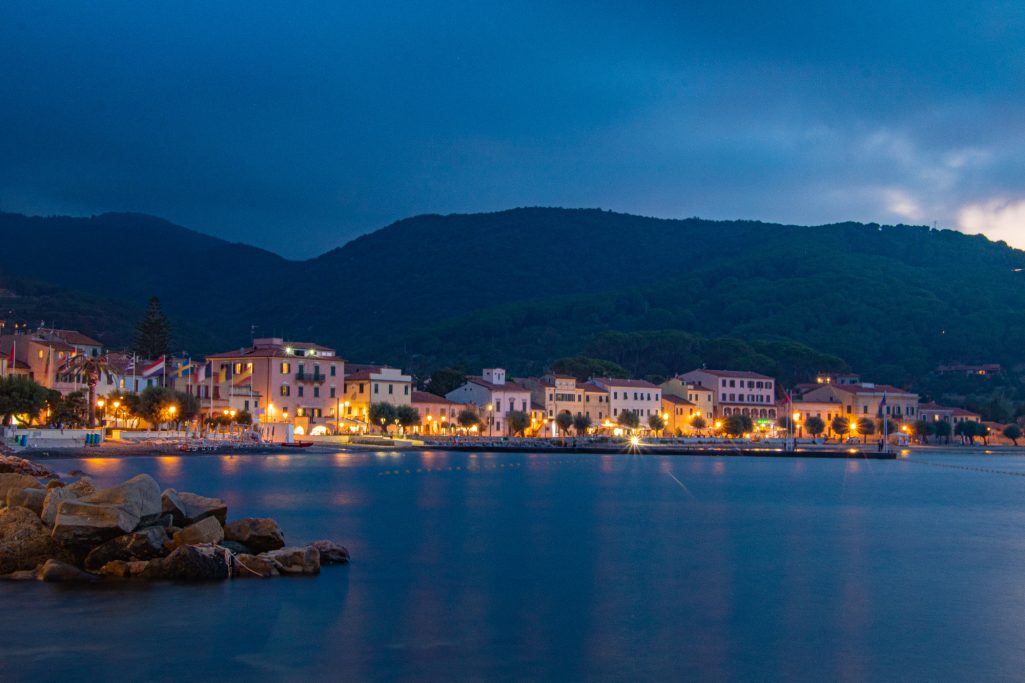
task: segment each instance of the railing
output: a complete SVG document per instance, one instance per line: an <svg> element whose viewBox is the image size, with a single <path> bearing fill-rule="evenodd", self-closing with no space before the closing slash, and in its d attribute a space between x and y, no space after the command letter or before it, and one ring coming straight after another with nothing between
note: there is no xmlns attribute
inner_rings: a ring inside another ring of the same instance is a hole
<svg viewBox="0 0 1025 683"><path fill-rule="evenodd" d="M296 376L296 380L302 382L313 382L317 383L326 381L326 375L316 372L309 374L302 372L297 372Z"/></svg>

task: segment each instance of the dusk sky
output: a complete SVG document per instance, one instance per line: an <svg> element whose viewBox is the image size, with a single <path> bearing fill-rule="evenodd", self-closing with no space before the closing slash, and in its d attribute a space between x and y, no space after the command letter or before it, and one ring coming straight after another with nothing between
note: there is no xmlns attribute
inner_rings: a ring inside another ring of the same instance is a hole
<svg viewBox="0 0 1025 683"><path fill-rule="evenodd" d="M1025 2L731 2L445 3L53 2L7 0L0 9L0 210L35 213L147 212L227 239L249 242L291 257L310 257L403 217L415 214L490 211L520 206L596 207L659 217L741 218L809 224L850 220L931 224L983 233L1025 248Z"/></svg>

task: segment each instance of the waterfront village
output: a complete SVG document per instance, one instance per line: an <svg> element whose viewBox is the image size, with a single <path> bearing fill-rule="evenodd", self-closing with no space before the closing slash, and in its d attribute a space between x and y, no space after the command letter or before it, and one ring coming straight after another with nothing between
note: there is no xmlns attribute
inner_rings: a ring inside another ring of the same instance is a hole
<svg viewBox="0 0 1025 683"><path fill-rule="evenodd" d="M445 392L418 389L411 375L396 367L348 362L333 349L311 341L287 341L281 338L254 338L249 346L193 359L183 355L144 359L105 349L102 343L78 331L42 327L0 336L0 373L6 378L21 378L41 387L54 398L23 414L9 408L8 435L18 439L16 427L98 427L98 438L120 438L134 431L174 430L203 437L230 434L263 443L293 443L296 438L335 436L470 440L528 438L568 439L612 437L632 438L780 440L814 443L829 439L846 444L877 444L885 437L893 444L922 443L1018 443L1015 427L983 422L978 413L921 401L917 395L890 385L867 382L853 374L820 374L815 382L783 388L771 377L743 370L695 368L657 384L638 379L591 377L584 380L561 374L511 378L503 368L483 368L479 375L464 377ZM56 398L78 406L78 419L68 405L53 405ZM31 445L22 435L20 445Z"/></svg>

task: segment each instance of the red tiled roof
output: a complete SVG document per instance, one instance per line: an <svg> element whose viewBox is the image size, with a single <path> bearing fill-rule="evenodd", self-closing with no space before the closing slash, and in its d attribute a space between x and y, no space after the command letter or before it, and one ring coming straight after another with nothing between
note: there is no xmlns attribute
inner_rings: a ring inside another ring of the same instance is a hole
<svg viewBox="0 0 1025 683"><path fill-rule="evenodd" d="M453 405L460 405L444 397L428 392L413 390L411 396L411 404L423 403Z"/></svg>
<svg viewBox="0 0 1025 683"><path fill-rule="evenodd" d="M40 332L47 333L62 340L68 344L86 346L92 346L101 347L102 343L76 330L54 329L45 329Z"/></svg>
<svg viewBox="0 0 1025 683"><path fill-rule="evenodd" d="M696 405L696 404L688 400L681 397L669 394L663 394L662 399L663 401L679 405Z"/></svg>
<svg viewBox="0 0 1025 683"><path fill-rule="evenodd" d="M590 392L603 393L607 393L605 389L597 385L592 382L586 382L580 383L578 381L577 388Z"/></svg>

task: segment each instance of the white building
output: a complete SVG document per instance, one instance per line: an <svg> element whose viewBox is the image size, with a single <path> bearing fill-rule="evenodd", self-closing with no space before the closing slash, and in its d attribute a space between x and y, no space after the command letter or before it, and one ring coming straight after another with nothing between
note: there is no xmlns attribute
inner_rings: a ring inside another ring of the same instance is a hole
<svg viewBox="0 0 1025 683"><path fill-rule="evenodd" d="M445 398L457 403L477 405L484 420L482 432L492 434L509 434L507 415L513 411L519 411L529 415L531 407L531 393L527 388L515 382L507 381L505 369L500 368L487 368L482 371L482 376L469 377L464 385L448 393Z"/></svg>
<svg viewBox="0 0 1025 683"><path fill-rule="evenodd" d="M626 411L635 412L640 418L641 427L646 427L648 417L652 415L660 415L662 411L661 400L662 392L660 387L644 380L622 379L603 377L591 378L590 382L606 391L610 418L614 423Z"/></svg>
<svg viewBox="0 0 1025 683"><path fill-rule="evenodd" d="M748 416L755 420L775 420L777 416L775 389L775 379L758 373L743 371L736 371L697 369L678 376L684 381L713 390L713 417L718 418L739 414Z"/></svg>

